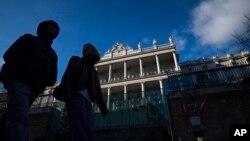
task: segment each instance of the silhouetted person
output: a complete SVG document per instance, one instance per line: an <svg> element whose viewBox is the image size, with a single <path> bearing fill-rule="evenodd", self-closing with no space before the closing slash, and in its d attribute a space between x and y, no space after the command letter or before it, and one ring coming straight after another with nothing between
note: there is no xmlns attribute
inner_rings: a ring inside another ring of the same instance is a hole
<svg viewBox="0 0 250 141"><path fill-rule="evenodd" d="M103 117L104 117L108 114L108 110L103 98L99 80L98 75L94 67L94 66L100 59L100 54L94 46L90 44L85 44L83 48L83 57L79 57L75 56L71 57L65 72L63 76L62 81L66 87L68 95L65 101L66 107L68 112L69 126L69 134L70 141L89 141L93 133L94 121L94 112L91 103L96 102L101 112Z"/></svg>
<svg viewBox="0 0 250 141"><path fill-rule="evenodd" d="M55 52L51 46L53 41L58 35L60 29L58 25L55 21L50 20L48 21L44 21L39 24L37 30L37 37L30 34L25 34L15 41L11 46L5 53L3 57L5 61L4 72L1 72L1 80L7 90L7 108L6 112L7 140L10 141L28 141L28 129L27 122L29 114L29 109L36 97L44 91L46 87L54 85L56 81L57 73L57 62L58 58Z"/></svg>

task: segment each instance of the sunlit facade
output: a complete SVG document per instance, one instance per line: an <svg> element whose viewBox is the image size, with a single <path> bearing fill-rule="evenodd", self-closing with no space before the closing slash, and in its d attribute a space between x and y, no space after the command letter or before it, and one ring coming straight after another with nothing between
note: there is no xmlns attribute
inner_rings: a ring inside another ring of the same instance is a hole
<svg viewBox="0 0 250 141"><path fill-rule="evenodd" d="M159 91L163 96L163 89L162 80L167 78L168 74L175 73L180 71L178 60L178 56L176 52L175 46L170 36L170 42L167 44L157 45L156 40L153 41L152 47L142 48L139 42L137 49L133 50L130 46L125 46L119 43L115 44L111 50L108 50L102 58L100 62L95 66L98 71L103 93L107 99L107 104L110 110L116 110L126 108L133 108L143 103L142 99L152 102L147 94L148 91ZM120 101L118 102L114 100L119 97ZM134 97L133 93L137 95Z"/></svg>
<svg viewBox="0 0 250 141"><path fill-rule="evenodd" d="M165 95L162 80L167 78L170 75L172 75L181 71L179 65L178 56L175 45L171 37L169 39L169 43L158 45L154 39L151 47L142 47L142 43L139 43L135 50L130 46L117 43L105 53L100 62L95 66L98 71L103 94L110 112L110 113L107 119L102 119L100 114L97 114L96 118L97 125L96 123L97 135L101 138L94 138L97 140L105 140L124 138L142 140L146 138L154 138L154 140L165 140L169 138L168 114L166 104L164 99ZM152 130L160 130L163 131L149 137L148 132ZM117 128L116 132L117 137L111 136L113 135L107 132L113 128ZM94 111L99 112L97 106Z"/></svg>

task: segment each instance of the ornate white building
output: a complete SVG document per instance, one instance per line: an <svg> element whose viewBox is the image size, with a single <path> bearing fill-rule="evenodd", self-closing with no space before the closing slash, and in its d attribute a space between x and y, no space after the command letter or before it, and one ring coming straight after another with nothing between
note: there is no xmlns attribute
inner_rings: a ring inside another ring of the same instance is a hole
<svg viewBox="0 0 250 141"><path fill-rule="evenodd" d="M96 69L97 69L100 76L101 87L103 92L107 98L107 105L113 110L120 108L126 105L119 103L112 103L111 97L119 97L125 101L126 101L129 96L127 94L137 93L137 99L145 98L145 91L160 90L163 95L163 87L162 80L168 77L168 74L179 72L180 68L178 60L178 56L176 53L176 48L171 37L169 39L169 43L165 44L157 45L155 38L151 47L146 48L142 48L141 43L138 43L138 49L134 50L129 46L125 46L122 44L116 43L111 50L108 50L102 58L100 62L96 65ZM134 107L133 101L129 107Z"/></svg>

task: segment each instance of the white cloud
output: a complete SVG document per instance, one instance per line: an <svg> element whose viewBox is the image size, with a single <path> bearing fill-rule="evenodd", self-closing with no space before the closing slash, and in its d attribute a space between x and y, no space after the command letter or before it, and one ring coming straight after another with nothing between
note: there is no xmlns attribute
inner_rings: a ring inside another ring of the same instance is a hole
<svg viewBox="0 0 250 141"><path fill-rule="evenodd" d="M186 42L187 42L186 38L180 36L178 32L176 31L172 31L171 34L172 37L176 46L177 51L181 51L185 49Z"/></svg>
<svg viewBox="0 0 250 141"><path fill-rule="evenodd" d="M195 8L194 9L192 13L192 18L191 31L202 45L209 45L213 46L222 47L224 44L229 42L232 38L232 34L237 31L237 32L242 31L244 22L244 14L249 14L250 12L250 0L207 0L202 2Z"/></svg>

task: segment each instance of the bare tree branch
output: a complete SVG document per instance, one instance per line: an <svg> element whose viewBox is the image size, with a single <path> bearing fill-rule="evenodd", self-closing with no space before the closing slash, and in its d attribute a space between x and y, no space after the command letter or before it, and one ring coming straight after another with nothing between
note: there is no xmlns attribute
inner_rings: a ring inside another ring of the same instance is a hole
<svg viewBox="0 0 250 141"><path fill-rule="evenodd" d="M236 32L233 34L233 36L237 44L244 48L246 48L244 47L250 48L250 14L248 15L244 15L245 19L244 25L245 27L244 31L240 33Z"/></svg>

